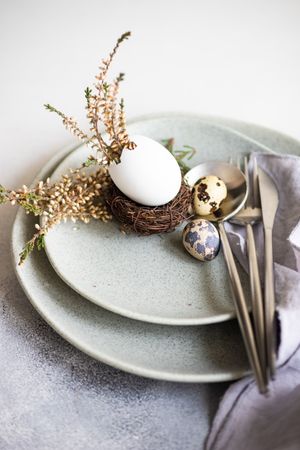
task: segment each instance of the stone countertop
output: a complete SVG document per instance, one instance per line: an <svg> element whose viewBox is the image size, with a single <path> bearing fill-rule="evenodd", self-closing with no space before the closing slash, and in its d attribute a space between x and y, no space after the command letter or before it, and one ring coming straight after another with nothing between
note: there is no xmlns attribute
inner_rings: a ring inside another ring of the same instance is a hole
<svg viewBox="0 0 300 450"><path fill-rule="evenodd" d="M220 397L226 388L226 384L183 384L150 380L125 373L94 360L73 347L53 331L41 318L28 301L15 276L10 254L10 234L15 211L5 206L1 208L0 223L0 247L1 251L0 270L0 394L1 404L0 427L0 448L7 450L63 449L136 450L164 449L173 450L194 450L202 448L210 422L215 412Z"/></svg>

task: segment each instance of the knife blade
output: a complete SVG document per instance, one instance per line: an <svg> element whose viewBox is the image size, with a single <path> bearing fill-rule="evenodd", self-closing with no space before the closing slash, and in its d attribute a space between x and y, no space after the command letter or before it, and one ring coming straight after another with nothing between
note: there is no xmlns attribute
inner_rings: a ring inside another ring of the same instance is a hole
<svg viewBox="0 0 300 450"><path fill-rule="evenodd" d="M258 175L260 195L261 205L262 209L263 223L265 228L273 228L274 222L279 200L278 193L277 189L275 184L269 175L265 171L258 167Z"/></svg>
<svg viewBox="0 0 300 450"><path fill-rule="evenodd" d="M275 379L276 363L276 329L275 310L276 306L275 299L274 276L273 249L272 237L273 233L273 227L279 200L278 192L275 184L269 175L258 166L258 172L259 189L263 222L265 239L265 274L264 297L265 330L266 350L266 357L269 373L269 377Z"/></svg>

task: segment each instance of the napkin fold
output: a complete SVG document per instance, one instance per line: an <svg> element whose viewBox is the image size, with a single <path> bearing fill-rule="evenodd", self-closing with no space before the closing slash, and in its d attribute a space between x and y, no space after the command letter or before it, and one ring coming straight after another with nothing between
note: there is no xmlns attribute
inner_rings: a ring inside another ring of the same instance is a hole
<svg viewBox="0 0 300 450"><path fill-rule="evenodd" d="M253 377L247 377L231 385L225 394L221 402L206 443L206 450L269 450L300 450L300 444L300 254L300 158L293 155L283 155L255 153L258 165L270 175L277 187L279 195L279 203L273 230L273 239L275 286L277 309L279 325L279 342L276 380L271 384L269 397L264 397L258 393ZM248 270L244 227L226 224L226 229L233 251L243 267ZM263 225L259 224L254 227L260 270L263 275L264 245ZM254 154L250 158L250 171Z"/></svg>

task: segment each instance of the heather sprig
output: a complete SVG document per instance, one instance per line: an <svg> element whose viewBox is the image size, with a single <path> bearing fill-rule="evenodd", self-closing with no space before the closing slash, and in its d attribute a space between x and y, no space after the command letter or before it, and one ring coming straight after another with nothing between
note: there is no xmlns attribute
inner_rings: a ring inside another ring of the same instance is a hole
<svg viewBox="0 0 300 450"><path fill-rule="evenodd" d="M45 182L41 181L31 188L24 185L21 189L14 191L7 190L2 186L0 186L0 202L15 205L19 205L29 214L42 217L41 225L37 223L35 225L36 232L33 236L25 245L20 254L20 259L19 264L22 264L36 246L38 250L44 248L44 240L45 236L52 227L63 221L70 219L74 222L78 220L88 223L92 218L106 222L111 219L111 214L104 200L104 192L110 185L111 181L107 169L103 167L99 167L94 173L88 175L81 169L71 170L70 174L62 176L58 182L52 184L48 178Z"/></svg>
<svg viewBox="0 0 300 450"><path fill-rule="evenodd" d="M86 113L88 121L90 125L90 136L82 130L75 119L67 116L62 112L49 104L44 105L47 110L55 113L62 118L64 126L74 135L82 141L86 143L91 149L95 150L97 155L89 157L89 161L95 162L103 166L105 166L113 162L119 163L123 148L134 149L136 145L130 140L126 128L126 123L124 109L124 101L120 100L119 107L117 107L118 101L119 86L125 75L121 72L110 84L106 80L107 74L115 55L118 50L121 43L130 37L131 33L127 32L121 35L107 59L102 59L99 72L96 76L96 82L93 87L87 87L84 92L86 103ZM108 137L107 142L104 138L100 129L100 124L103 124Z"/></svg>
<svg viewBox="0 0 300 450"><path fill-rule="evenodd" d="M19 264L23 263L34 249L35 247L39 250L43 249L45 244L45 237L49 230L54 226L69 219L75 222L78 220L88 223L92 218L106 222L112 218L111 213L106 203L105 198L106 191L111 185L111 179L109 175L107 167L99 166L90 174L86 174L85 168L99 163L96 157L91 156L78 168L73 170L71 169L69 174L62 176L56 183L51 183L49 178L45 181L40 181L30 188L24 185L19 190L9 190L0 184L0 204L7 203L20 206L25 210L26 214L31 214L37 217L42 217L41 224L35 223L35 233L31 239L26 243L20 254ZM191 159L195 152L194 148L186 145L180 150L174 150L174 138L161 141L177 160L184 174L189 168L184 161L184 159Z"/></svg>

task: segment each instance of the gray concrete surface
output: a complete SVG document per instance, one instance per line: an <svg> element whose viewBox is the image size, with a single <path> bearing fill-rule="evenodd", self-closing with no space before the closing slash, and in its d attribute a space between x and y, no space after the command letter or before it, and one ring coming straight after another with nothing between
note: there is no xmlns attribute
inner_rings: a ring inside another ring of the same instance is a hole
<svg viewBox="0 0 300 450"><path fill-rule="evenodd" d="M60 337L42 320L26 298L14 274L10 256L10 235L14 214L13 208L3 206L1 210L0 219L0 382L0 450L61 450L91 449L108 450L197 450L202 448L210 423L226 385L192 385L155 381L134 376L111 368L92 359L71 346Z"/></svg>

